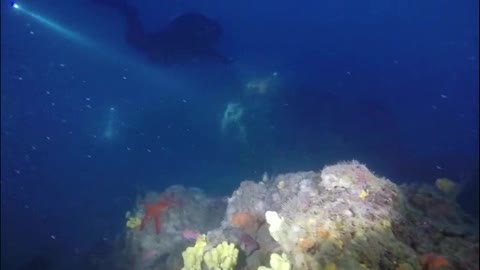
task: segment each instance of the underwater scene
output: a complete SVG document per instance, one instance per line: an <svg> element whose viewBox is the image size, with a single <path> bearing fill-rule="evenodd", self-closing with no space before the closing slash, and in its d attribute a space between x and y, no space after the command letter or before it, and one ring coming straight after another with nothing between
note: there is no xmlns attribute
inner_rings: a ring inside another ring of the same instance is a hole
<svg viewBox="0 0 480 270"><path fill-rule="evenodd" d="M214 0L1 0L1 173L0 177L1 225L1 270L479 270L479 0L368 0L236 1Z"/></svg>

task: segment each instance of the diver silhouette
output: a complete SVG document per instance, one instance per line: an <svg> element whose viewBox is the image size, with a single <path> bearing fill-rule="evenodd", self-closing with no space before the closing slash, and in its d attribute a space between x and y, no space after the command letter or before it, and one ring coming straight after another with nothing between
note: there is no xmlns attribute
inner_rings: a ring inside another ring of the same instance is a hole
<svg viewBox="0 0 480 270"><path fill-rule="evenodd" d="M144 53L150 61L166 65L191 62L198 60L212 59L226 64L231 63L232 59L225 56L218 52L215 46L219 42L223 32L221 25L217 22L199 13L191 12L182 14L174 18L166 27L155 33L146 33L141 22L137 9L124 0L93 0L93 2L113 8L120 12L125 18L127 27L126 38L127 43L132 47Z"/></svg>

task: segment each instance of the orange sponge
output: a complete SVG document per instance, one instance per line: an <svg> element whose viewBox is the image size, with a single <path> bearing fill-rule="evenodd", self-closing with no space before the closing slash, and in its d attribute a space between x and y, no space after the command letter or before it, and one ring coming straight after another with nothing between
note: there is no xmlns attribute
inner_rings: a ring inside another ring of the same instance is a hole
<svg viewBox="0 0 480 270"><path fill-rule="evenodd" d="M430 253L422 256L421 255L420 261L423 269L426 270L433 270L450 269L450 266L451 267L449 262L445 257L438 255Z"/></svg>

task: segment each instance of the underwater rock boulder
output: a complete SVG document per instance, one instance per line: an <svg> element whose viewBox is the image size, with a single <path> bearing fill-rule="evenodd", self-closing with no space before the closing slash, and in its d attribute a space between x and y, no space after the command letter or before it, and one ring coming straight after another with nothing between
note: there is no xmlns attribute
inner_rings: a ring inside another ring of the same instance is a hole
<svg viewBox="0 0 480 270"><path fill-rule="evenodd" d="M181 236L181 229L190 228L206 234L206 252L223 242L233 243L239 251L237 269L256 269L260 266L267 265L272 254L285 254L293 269L421 269L440 262L449 269L478 269L478 224L461 210L451 197L444 196L432 187L409 185L397 185L388 179L377 176L357 160L324 167L320 172L313 171L283 174L272 178L265 177L260 181L243 181L221 209L209 206L216 199L207 198L184 188L173 187L168 190L185 199L185 210L170 210L165 219L165 231L158 236L153 233L142 235L132 231L127 246L149 247L168 255L168 265L157 261L147 267L135 269L178 269L182 267L179 255L189 244ZM215 213L215 222L205 223L204 218L210 219L211 213ZM435 205L440 205L447 213L434 209Z"/></svg>
<svg viewBox="0 0 480 270"><path fill-rule="evenodd" d="M202 190L195 188L186 188L182 186L173 186L168 188L161 194L153 192L147 194L142 201L155 202L161 198L167 196L171 197L176 204L163 213L162 218L161 231L157 232L153 223L146 226L144 230L140 230L140 228L127 228L126 232L125 247L123 251L125 257L131 258L129 264L136 269L180 269L179 264L182 263L181 251L193 242L185 236L185 231L204 233L219 226L225 212L226 206L226 201L221 198L208 198ZM136 208L131 212L133 216L142 216L145 214L143 204L139 202Z"/></svg>

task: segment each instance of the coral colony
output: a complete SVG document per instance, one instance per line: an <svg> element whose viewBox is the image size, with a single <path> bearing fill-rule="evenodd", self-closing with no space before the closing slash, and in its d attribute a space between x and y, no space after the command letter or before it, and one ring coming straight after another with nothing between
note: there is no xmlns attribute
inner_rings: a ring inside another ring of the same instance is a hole
<svg viewBox="0 0 480 270"><path fill-rule="evenodd" d="M173 186L161 193L148 193L127 216L125 236L116 251L115 269L182 269L187 270L218 269L256 269L260 270L317 269L384 269L403 270L478 269L478 230L473 220L461 210L455 202L456 183L446 178L439 178L434 185L397 185L387 179L375 175L364 165L354 161L328 166L317 172L312 171L285 174L270 178L266 175L259 181L244 181L229 198L209 198L199 189Z"/></svg>

